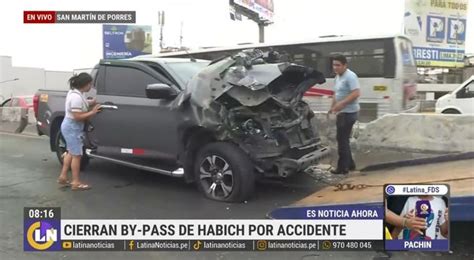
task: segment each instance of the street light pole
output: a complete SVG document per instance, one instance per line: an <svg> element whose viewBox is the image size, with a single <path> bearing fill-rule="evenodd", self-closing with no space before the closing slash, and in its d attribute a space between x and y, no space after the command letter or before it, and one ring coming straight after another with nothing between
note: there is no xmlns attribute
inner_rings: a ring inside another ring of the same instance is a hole
<svg viewBox="0 0 474 260"><path fill-rule="evenodd" d="M183 46L183 42L182 44L183 40L183 21L181 21L180 28L180 38L179 36L180 48L184 47Z"/></svg>
<svg viewBox="0 0 474 260"><path fill-rule="evenodd" d="M258 22L259 34L259 43L264 43L264 30L265 26L264 22Z"/></svg>
<svg viewBox="0 0 474 260"><path fill-rule="evenodd" d="M460 20L459 21L460 15L458 11L457 15L458 21L457 19L458 25L457 23L454 27L455 33L455 68L457 68L458 52L458 40L459 22Z"/></svg>
<svg viewBox="0 0 474 260"><path fill-rule="evenodd" d="M5 83L19 80L19 78L13 78L15 79L4 80L6 81L1 81L0 84L1 84ZM6 98L1 94L0 93L0 98L2 99L0 99L3 103L3 100ZM2 92L3 94L3 91Z"/></svg>
<svg viewBox="0 0 474 260"><path fill-rule="evenodd" d="M15 78L13 79L2 81L1 80L0 84L10 82L19 80L19 78Z"/></svg>
<svg viewBox="0 0 474 260"><path fill-rule="evenodd" d="M162 51L164 47L163 40L163 29L165 22L165 12L163 11L159 11L158 14L158 23L160 27L160 43L159 41L160 48L160 52Z"/></svg>

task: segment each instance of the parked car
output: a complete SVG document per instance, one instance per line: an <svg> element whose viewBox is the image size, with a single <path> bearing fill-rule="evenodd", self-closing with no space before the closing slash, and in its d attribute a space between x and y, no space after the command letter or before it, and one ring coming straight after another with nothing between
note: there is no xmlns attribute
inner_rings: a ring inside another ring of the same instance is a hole
<svg viewBox="0 0 474 260"><path fill-rule="evenodd" d="M463 83L456 89L450 93L443 96L438 99L435 107L436 113L451 114L474 114L474 76L472 76Z"/></svg>
<svg viewBox="0 0 474 260"><path fill-rule="evenodd" d="M33 108L33 96L15 96L17 97L12 97L5 100L0 104L0 107L17 107L26 108L28 109Z"/></svg>
<svg viewBox="0 0 474 260"><path fill-rule="evenodd" d="M253 195L256 177L277 177L284 178L302 171L330 153L329 149L321 144L311 109L302 99L304 92L314 85L325 82L323 75L311 68L288 63L265 63L260 51L246 51L233 56L225 57L212 62L181 58L138 57L127 60L101 61L92 72L97 94L96 98L104 109L91 120L87 126L83 167L91 157L136 168L177 177L183 177L186 182L195 182L200 191L208 198L221 201L245 201ZM36 95L38 100L37 115L38 133L50 136L50 149L56 152L60 161L66 145L60 131L60 125L64 117L64 104L65 92L45 90L39 90Z"/></svg>

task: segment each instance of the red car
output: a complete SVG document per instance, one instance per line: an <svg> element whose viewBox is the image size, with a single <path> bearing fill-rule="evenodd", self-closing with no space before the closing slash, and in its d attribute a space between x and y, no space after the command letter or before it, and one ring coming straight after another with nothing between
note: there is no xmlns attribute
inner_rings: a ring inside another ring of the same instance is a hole
<svg viewBox="0 0 474 260"><path fill-rule="evenodd" d="M10 98L9 98L2 102L0 106L1 107L12 107L31 108L32 110L33 106L33 96L18 96Z"/></svg>

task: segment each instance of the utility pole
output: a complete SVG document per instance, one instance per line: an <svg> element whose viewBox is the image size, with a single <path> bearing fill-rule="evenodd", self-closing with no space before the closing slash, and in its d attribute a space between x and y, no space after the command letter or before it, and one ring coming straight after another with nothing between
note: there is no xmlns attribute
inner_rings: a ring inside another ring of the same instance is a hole
<svg viewBox="0 0 474 260"><path fill-rule="evenodd" d="M265 23L261 22L258 22L259 34L259 43L264 43L265 38L264 35Z"/></svg>
<svg viewBox="0 0 474 260"><path fill-rule="evenodd" d="M4 80L6 81L1 81L0 84L10 82L19 80L19 78L13 78L15 79Z"/></svg>
<svg viewBox="0 0 474 260"><path fill-rule="evenodd" d="M458 38L459 24L460 14L458 11L457 16L458 20L457 21L458 25L457 23L454 27L455 31L455 68L457 68L458 58Z"/></svg>
<svg viewBox="0 0 474 260"><path fill-rule="evenodd" d="M183 40L183 21L181 21L180 28L180 36L179 40L180 44L180 48L184 47L183 46L182 42Z"/></svg>
<svg viewBox="0 0 474 260"><path fill-rule="evenodd" d="M163 29L165 22L165 12L163 11L158 11L158 24L160 27L160 53L163 48L164 48L163 39Z"/></svg>
<svg viewBox="0 0 474 260"><path fill-rule="evenodd" d="M11 82L20 80L18 79L20 78L15 78L11 79L2 81L0 81L0 84ZM5 98L1 93L0 96L0 101L3 102ZM13 95L13 92L10 92L10 99ZM5 87L7 86L6 84ZM3 89L2 92L3 94Z"/></svg>

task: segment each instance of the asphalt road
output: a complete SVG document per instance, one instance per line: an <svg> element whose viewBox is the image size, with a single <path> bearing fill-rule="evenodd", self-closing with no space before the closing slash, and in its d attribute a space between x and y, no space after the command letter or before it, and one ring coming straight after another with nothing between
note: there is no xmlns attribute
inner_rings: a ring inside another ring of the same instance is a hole
<svg viewBox="0 0 474 260"><path fill-rule="evenodd" d="M127 259L131 258L142 259L296 259L368 259L375 257L385 257L386 253L374 252L318 252L314 253L294 252L273 253L269 252L216 252L183 253L167 252L138 252L134 253L118 252L61 252L27 253L23 252L23 207L34 206L47 206L61 207L62 218L69 219L122 219L144 218L149 219L197 218L234 219L255 219L264 218L269 211L277 207L287 205L308 195L322 187L304 174L292 179L287 183L272 182L258 183L257 194L253 200L240 204L232 204L216 202L203 198L194 186L185 184L182 180L132 169L97 160L93 160L82 176L84 180L92 185L94 189L84 192L73 192L68 189L59 189L56 183L60 168L55 155L50 152L47 137L37 137L0 133L0 259ZM459 229L456 246L459 250L453 254L396 253L392 255L392 259L418 258L439 256L443 258L451 256L472 258L472 233L465 231L474 229L471 224L452 225L453 229Z"/></svg>

